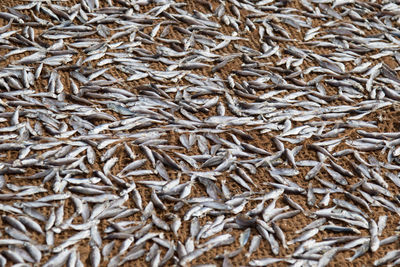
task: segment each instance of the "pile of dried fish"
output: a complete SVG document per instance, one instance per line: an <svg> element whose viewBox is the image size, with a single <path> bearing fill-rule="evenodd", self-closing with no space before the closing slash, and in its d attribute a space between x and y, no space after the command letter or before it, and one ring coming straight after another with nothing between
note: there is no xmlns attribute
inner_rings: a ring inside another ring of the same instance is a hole
<svg viewBox="0 0 400 267"><path fill-rule="evenodd" d="M398 120L400 93L400 80L397 75L400 62L400 7L396 1L326 0L220 0L216 1L130 0L106 0L52 1L23 0L4 3L0 15L0 209L0 266L130 266L136 262L152 266L265 266L271 264L298 266L325 266L335 262L360 264L367 253L375 266L400 264L398 225L400 211L400 135Z"/></svg>

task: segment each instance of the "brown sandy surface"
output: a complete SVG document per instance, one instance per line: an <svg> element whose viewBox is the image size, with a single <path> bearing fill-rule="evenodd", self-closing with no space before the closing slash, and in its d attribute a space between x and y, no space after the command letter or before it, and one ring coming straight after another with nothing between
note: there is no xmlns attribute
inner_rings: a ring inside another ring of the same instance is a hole
<svg viewBox="0 0 400 267"><path fill-rule="evenodd" d="M397 132L399 128L399 111L395 105L375 111L364 117L363 121L378 121L377 129L363 129L368 131ZM351 263L345 258L352 257L353 251L340 252L328 266L370 266L374 260L382 257L386 252L400 248L399 243L395 243L382 247L375 253L368 252ZM281 22L281 26L298 42L278 42L283 47L290 45L311 50L320 55L328 55L338 50L333 48L318 48L302 43L306 31L303 27L298 30ZM214 260L216 256L233 251L239 247L239 236L242 230L233 230L229 233L235 236L235 242L230 246L225 246L210 250L192 262L191 265L211 263L222 265L222 260ZM271 152L278 151L270 138L275 132L263 134L249 126L234 126L251 136L252 140L238 139ZM273 256L268 242L263 240L259 249L249 258L245 257L250 241L237 256L230 259L232 266L246 266L250 260ZM299 235L295 233L313 220L301 213L294 218L283 220L277 223L286 234L286 239L291 240ZM367 216L377 221L380 215L389 214L387 225L381 239L394 235L399 218L380 207L372 207ZM211 74L210 67L190 72L210 77L216 75L225 80L232 71L241 69L244 59L238 56L215 74ZM252 178L259 191L273 189L264 183L273 181L266 169L260 168ZM258 30L240 33L240 36L248 37L249 41L234 42L260 51L261 46ZM189 236L190 222L184 221L177 237L170 232L165 232L165 238L171 241L184 243ZM121 145L116 152L118 160L111 173L118 174L131 160ZM139 86L156 82L148 77L137 81L124 81L121 86L136 94L140 94ZM303 148L295 160L317 159L315 151L306 147L315 141L311 139L301 144ZM377 60L368 57L378 52L374 51L364 54L363 62L370 61L375 64L383 61L393 69L399 66L391 55ZM6 181L19 186L28 185L41 185L41 180L17 179L15 174L5 176ZM90 249L88 242L79 242L76 247L84 264L88 266ZM299 167L299 174L290 179L304 188L308 187L309 182L303 179L311 167ZM188 4L183 9L189 12L197 10L206 14L210 12L205 6L195 1L176 1ZM179 132L169 129L163 137L171 145L180 145ZM103 163L99 160L104 150L96 150L97 161L82 178L93 176L95 170L102 170ZM293 194L289 196L309 212L317 211L319 207L307 207L306 196ZM362 138L357 132L359 129L347 129L336 138L353 139ZM149 202L151 190L137 183L145 207ZM4 156L0 159L11 164L19 155L16 151L0 152ZM56 246L75 233L74 231L64 231L54 236ZM71 94L68 70L60 73L66 94ZM180 40L189 37L175 30L172 25L166 38ZM46 92L47 78L35 82L31 89L40 92ZM109 74L118 79L125 80L129 77L109 64ZM74 206L70 200L65 200L64 218L68 218L74 213ZM386 154L377 151L362 154L364 159L372 155L380 161L386 161ZM191 197L207 195L203 185L193 186ZM12 61L22 58L30 53L21 53L0 62L0 67L5 67ZM208 111L195 114L200 120L217 114L215 106ZM295 9L301 13L302 7L298 1L281 1L287 3L285 7ZM352 171L350 155L340 158L340 165ZM159 211L158 216L166 221L174 203L168 202L168 211ZM139 266L148 265L143 256L139 260L127 263L123 266ZM260 62L272 65L282 59L275 56L259 60ZM219 54L238 53L231 45L215 52ZM236 183L228 182L232 194L244 192ZM11 0L1 4L3 12L5 5L10 7L28 2ZM281 247L279 257L284 257L293 253L295 246L291 245L287 251ZM180 152L190 155L201 154L200 150L195 146L189 151L183 148ZM315 238L319 240L333 236L338 236L342 234L331 234L321 231ZM328 95L337 95L337 88L324 83ZM121 221L141 221L140 213L121 219ZM349 185L344 188L349 189L360 180L357 175L348 179ZM239 83L253 80L254 77L245 77L237 75L233 78ZM145 158L138 146L132 144L131 148L139 158ZM316 27L326 23L326 19L312 19L312 26ZM44 242L44 236L32 234L31 238L39 244ZM220 32L229 35L232 31L231 27L222 24ZM88 72L96 68L97 60L84 65ZM103 232L111 223L103 219L98 231ZM99 108L103 108L105 112L118 118L120 115L107 109L101 104L96 104ZM160 63L150 63L153 69L163 70L167 67ZM332 181L324 169L317 177L325 180ZM244 210L252 210L260 202L250 201ZM202 226L206 221L215 220L213 216L208 215L199 219ZM156 45L142 44L142 47L154 53L156 49ZM391 193L399 194L399 189L388 180ZM227 133L218 134L220 138L233 142L232 137ZM156 6L154 3L141 7L140 12L145 12ZM116 240L116 245L109 259L117 254L121 241ZM317 63L305 60L301 68L303 70ZM38 172L37 168L28 168L24 176L28 176ZM378 30L365 30L365 36L379 34ZM313 74L305 75L301 80L308 81L318 76ZM175 214L182 217L189 207L185 206ZM349 147L342 142L332 153ZM219 5L218 1L206 1L211 4L213 11ZM60 5L74 5L80 1L59 2ZM331 105L349 104L340 100L333 100ZM51 43L51 41L39 37L40 29L35 29L40 41ZM47 195L46 193L35 194L31 201ZM73 61L67 64L74 64L82 54L73 55ZM99 125L108 121L91 120L92 124ZM43 208L39 210L48 217L50 209ZM230 10L231 3L227 2L226 13L233 16ZM285 141L285 147L292 149L297 146ZM176 178L176 172L167 170L171 179ZM243 20L250 13L242 9L241 14ZM186 182L191 178L183 174L180 182ZM135 208L133 201L127 201L126 207ZM270 90L257 90L256 95L262 95ZM44 253L42 260L43 264L49 258L49 254ZM0 201L10 205L21 200ZM346 63L346 69L351 69L356 66L352 63ZM175 86L187 85L187 81L181 80ZM322 187L317 180L312 180L313 186ZM218 177L229 181L228 173ZM286 205L281 199L276 206L281 207ZM9 50L1 48L0 55L6 54ZM8 122L0 123L0 128L9 126ZM316 194L317 204L324 196ZM143 32L148 34L153 29L149 26ZM362 230L361 236L369 236L368 231ZM300 126L303 122L293 122L293 127ZM240 101L252 102L252 100L238 97ZM50 191L52 186L48 183L43 186ZM0 229L7 227L0 219ZM153 175L150 179L161 180L159 176ZM0 19L1 26L6 25L7 21ZM101 266L107 266L109 260L104 260ZM291 167L284 162L278 167ZM339 194L331 194L331 199L339 197ZM72 223L81 223L79 216ZM184 118L179 112L174 112L177 117ZM117 41L129 41L126 36ZM3 189L2 193L10 193L9 189ZM308 100L304 95L297 100ZM53 67L48 66L44 71L50 71ZM209 98L214 96L205 95L199 98ZM146 163L145 168L151 168L150 163ZM162 247L162 257L167 250ZM173 151L166 153L173 158ZM111 29L118 25L106 25ZM10 107L5 111L12 111L15 107ZM111 241L103 240L103 246ZM342 7L336 7L335 11L340 11ZM7 234L0 230L5 239ZM254 228L251 234L258 234ZM22 29L13 25L12 29ZM196 44L195 48L201 49L200 45ZM150 244L146 244L146 249L150 249ZM227 108L227 115L232 115ZM43 152L36 151L38 156ZM164 85L174 85L168 82ZM107 1L100 1L102 5ZM278 97L285 97L281 93ZM315 121L322 121L317 117ZM338 222L334 224L345 225ZM173 264L171 260L167 265ZM175 97L171 92L170 97ZM350 21L345 17L344 21ZM45 132L45 136L51 136ZM284 265L280 263L275 266Z"/></svg>

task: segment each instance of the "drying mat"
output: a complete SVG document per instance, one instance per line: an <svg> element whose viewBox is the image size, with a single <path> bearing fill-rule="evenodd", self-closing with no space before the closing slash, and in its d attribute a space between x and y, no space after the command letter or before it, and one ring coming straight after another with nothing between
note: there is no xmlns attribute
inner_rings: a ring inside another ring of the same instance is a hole
<svg viewBox="0 0 400 267"><path fill-rule="evenodd" d="M399 80L397 74L400 58L399 6L396 1L359 1L323 0L281 1L212 1L83 0L79 1L4 1L1 6L0 51L0 196L1 200L0 265L31 266L197 266L255 266L271 264L277 266L366 266L395 263L400 257L397 233L399 206ZM376 261L387 254L387 260Z"/></svg>

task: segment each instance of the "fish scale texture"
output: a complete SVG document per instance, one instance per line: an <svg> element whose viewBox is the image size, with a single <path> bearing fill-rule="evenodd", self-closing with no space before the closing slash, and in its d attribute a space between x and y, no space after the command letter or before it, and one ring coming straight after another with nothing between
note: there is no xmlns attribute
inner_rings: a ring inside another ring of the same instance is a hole
<svg viewBox="0 0 400 267"><path fill-rule="evenodd" d="M0 266L341 266L391 266L400 263L398 235L400 204L400 160L399 102L400 98L399 7L397 1L287 0L172 1L124 0L28 1L4 1L0 8L0 215Z"/></svg>

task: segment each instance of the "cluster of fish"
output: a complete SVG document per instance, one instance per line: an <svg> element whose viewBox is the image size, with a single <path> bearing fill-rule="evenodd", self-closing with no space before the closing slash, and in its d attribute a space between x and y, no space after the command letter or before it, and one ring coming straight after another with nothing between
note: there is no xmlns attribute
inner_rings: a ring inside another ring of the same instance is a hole
<svg viewBox="0 0 400 267"><path fill-rule="evenodd" d="M399 114L400 80L397 75L400 62L399 5L394 1L322 0L221 0L215 1L131 0L25 1L1 9L0 46L0 211L0 266L128 266L139 262L152 266L264 266L272 264L295 266L326 266L335 262L339 253L349 255L341 263L358 262L368 253L374 266L400 264L400 250L393 250L393 244L399 241L396 222L400 214L400 133L396 119L389 116Z"/></svg>

